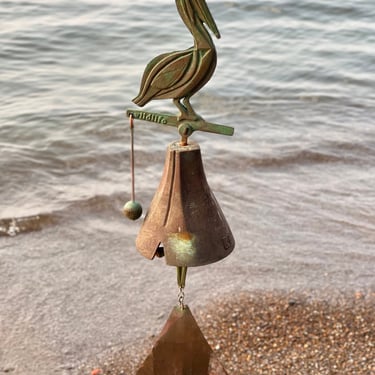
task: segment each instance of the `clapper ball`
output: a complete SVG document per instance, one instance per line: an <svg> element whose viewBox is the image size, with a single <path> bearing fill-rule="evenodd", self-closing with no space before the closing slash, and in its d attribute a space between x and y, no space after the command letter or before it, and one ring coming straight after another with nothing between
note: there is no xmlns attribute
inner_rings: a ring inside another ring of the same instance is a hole
<svg viewBox="0 0 375 375"><path fill-rule="evenodd" d="M136 220L141 217L142 213L142 207L138 202L134 201L129 201L124 205L123 210L123 212L126 217L132 220Z"/></svg>

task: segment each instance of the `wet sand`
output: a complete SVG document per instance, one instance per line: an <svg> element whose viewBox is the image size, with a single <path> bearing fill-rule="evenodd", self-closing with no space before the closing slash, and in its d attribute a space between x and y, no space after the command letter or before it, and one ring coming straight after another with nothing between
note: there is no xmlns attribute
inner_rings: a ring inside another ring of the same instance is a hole
<svg viewBox="0 0 375 375"><path fill-rule="evenodd" d="M353 294L336 294L334 301L331 294L325 296L330 299L313 297L308 293L294 293L268 292L244 293L214 301L204 308L195 310L196 319L214 351L225 366L228 374L268 374L308 374L312 375L335 374L343 374L374 375L375 368L375 292L357 292ZM137 367L150 349L153 339L149 338L147 342L109 354L94 364L81 367L82 374L105 374L110 375L135 374Z"/></svg>

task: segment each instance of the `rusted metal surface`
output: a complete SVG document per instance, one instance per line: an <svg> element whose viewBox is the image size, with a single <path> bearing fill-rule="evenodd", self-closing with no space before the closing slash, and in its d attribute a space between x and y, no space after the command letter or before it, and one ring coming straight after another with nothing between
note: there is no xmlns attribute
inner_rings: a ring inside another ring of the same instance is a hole
<svg viewBox="0 0 375 375"><path fill-rule="evenodd" d="M173 310L155 343L149 355L138 370L136 375L182 375L186 374L201 375L227 375L227 373L215 356L211 348L203 335L192 314L187 305L182 309L176 306Z"/></svg>
<svg viewBox="0 0 375 375"><path fill-rule="evenodd" d="M165 255L167 264L179 267L201 266L221 260L232 252L235 243L232 233L220 207L215 198L207 182L203 167L199 145L191 144L182 147L179 142L173 142L168 148L162 179L153 199L137 238L136 245L141 254L152 260L157 255Z"/></svg>

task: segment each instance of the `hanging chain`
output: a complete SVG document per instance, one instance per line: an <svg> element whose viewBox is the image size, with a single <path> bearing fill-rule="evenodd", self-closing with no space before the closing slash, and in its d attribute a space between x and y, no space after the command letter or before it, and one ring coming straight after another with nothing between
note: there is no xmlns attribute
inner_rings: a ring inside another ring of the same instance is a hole
<svg viewBox="0 0 375 375"><path fill-rule="evenodd" d="M184 299L185 297L184 288L182 287L180 287L178 295L178 300L179 306L181 310L185 309Z"/></svg>

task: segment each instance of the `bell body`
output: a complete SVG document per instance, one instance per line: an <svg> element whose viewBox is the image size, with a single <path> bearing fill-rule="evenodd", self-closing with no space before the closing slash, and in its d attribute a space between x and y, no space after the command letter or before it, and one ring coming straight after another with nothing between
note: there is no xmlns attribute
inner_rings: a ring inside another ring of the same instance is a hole
<svg viewBox="0 0 375 375"><path fill-rule="evenodd" d="M202 163L200 148L198 144L180 145L180 142L173 142L168 148L162 179L153 199L137 238L136 245L139 252L147 258L153 259L155 255L165 255L167 265L181 267L189 267L206 265L220 260L229 255L234 248L234 239L228 224L219 205L216 200L207 182Z"/></svg>

